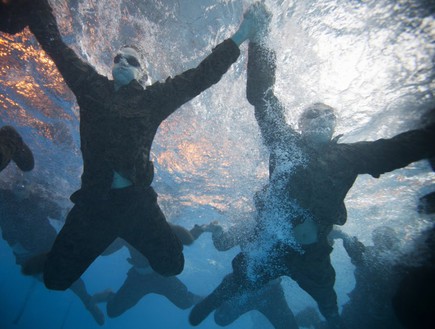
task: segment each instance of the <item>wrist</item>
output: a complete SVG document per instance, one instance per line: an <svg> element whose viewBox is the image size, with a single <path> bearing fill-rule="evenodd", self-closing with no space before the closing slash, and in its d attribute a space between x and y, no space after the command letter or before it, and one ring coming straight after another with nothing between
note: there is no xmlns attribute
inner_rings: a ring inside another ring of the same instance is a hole
<svg viewBox="0 0 435 329"><path fill-rule="evenodd" d="M239 29L230 39L238 46L240 46L247 38Z"/></svg>

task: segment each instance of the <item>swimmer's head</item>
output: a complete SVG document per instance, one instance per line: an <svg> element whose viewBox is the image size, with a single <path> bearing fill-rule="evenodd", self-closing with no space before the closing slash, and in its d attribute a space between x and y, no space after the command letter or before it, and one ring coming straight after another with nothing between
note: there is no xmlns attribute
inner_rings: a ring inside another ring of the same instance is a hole
<svg viewBox="0 0 435 329"><path fill-rule="evenodd" d="M115 82L115 86L118 88L128 84L133 80L141 81L146 81L148 76L140 57L139 52L132 46L123 46L117 53L114 58L114 61L112 69L112 74Z"/></svg>
<svg viewBox="0 0 435 329"><path fill-rule="evenodd" d="M334 109L331 107L322 103L315 103L305 109L301 115L299 119L299 128L303 137L310 142L317 144L322 144L330 141L333 135L335 129L336 123L336 117L334 113Z"/></svg>

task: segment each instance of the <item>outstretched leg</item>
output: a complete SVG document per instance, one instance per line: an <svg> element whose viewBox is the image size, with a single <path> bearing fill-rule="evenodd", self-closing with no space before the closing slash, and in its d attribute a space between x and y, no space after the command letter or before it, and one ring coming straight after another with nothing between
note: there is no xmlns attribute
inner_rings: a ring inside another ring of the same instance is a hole
<svg viewBox="0 0 435 329"><path fill-rule="evenodd" d="M225 277L221 283L213 292L200 302L194 306L189 316L189 321L192 326L196 326L200 324L208 315L220 306L224 302L237 295L241 292L242 288L235 278L234 274L230 274Z"/></svg>
<svg viewBox="0 0 435 329"><path fill-rule="evenodd" d="M152 286L149 280L148 281L149 275L147 274L141 274L133 267L128 272L126 280L118 291L114 293L107 303L107 312L108 316L112 318L117 317L121 315L129 309L136 305L145 295L152 292Z"/></svg>
<svg viewBox="0 0 435 329"><path fill-rule="evenodd" d="M214 318L216 323L221 326L227 326L236 321L239 317L248 312L256 309L254 299L257 297L249 291L230 299L229 301L224 302L221 306L217 308L214 314Z"/></svg>
<svg viewBox="0 0 435 329"><path fill-rule="evenodd" d="M161 275L166 276L172 276L180 274L184 267L183 245L179 239L168 224L164 215L157 203L157 195L151 187L143 191L136 191L122 197L129 197L129 207L125 211L122 217L127 219L120 236L122 238L147 258L152 269Z"/></svg>
<svg viewBox="0 0 435 329"><path fill-rule="evenodd" d="M260 290L258 295L256 299L259 311L271 322L275 329L297 329L299 328L297 324L293 313L289 307L285 297L285 295L279 280L274 280Z"/></svg>
<svg viewBox="0 0 435 329"><path fill-rule="evenodd" d="M185 284L176 277L163 277L156 273L154 275L154 293L164 296L170 300L174 305L181 309L186 309L190 307L199 301L201 297L196 295L189 291Z"/></svg>
<svg viewBox="0 0 435 329"><path fill-rule="evenodd" d="M99 325L103 325L105 321L104 316L104 315L97 305L92 299L92 297L87 291L84 283L82 279L78 279L77 281L72 284L70 289L78 296L86 308L91 314L95 320Z"/></svg>
<svg viewBox="0 0 435 329"><path fill-rule="evenodd" d="M327 321L330 328L333 329L342 329L343 325L339 316L336 293L334 289L335 277L335 271L331 264L329 253L323 252L324 255L310 256L306 257L298 266L298 270L292 275L292 277L302 289L312 296L317 303L320 311Z"/></svg>
<svg viewBox="0 0 435 329"><path fill-rule="evenodd" d="M47 288L55 290L65 290L78 280L95 259L113 242L116 236L110 222L106 221L107 210L104 204L90 204L86 205L75 205L68 215L64 226L58 235L51 250L48 254L44 269L44 281Z"/></svg>

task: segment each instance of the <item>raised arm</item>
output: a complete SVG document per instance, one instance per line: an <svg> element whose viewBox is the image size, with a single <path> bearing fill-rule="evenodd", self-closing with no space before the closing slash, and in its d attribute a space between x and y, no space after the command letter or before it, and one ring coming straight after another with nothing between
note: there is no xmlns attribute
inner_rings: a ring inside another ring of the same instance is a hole
<svg viewBox="0 0 435 329"><path fill-rule="evenodd" d="M196 68L188 70L183 73L172 78L168 78L164 83L158 82L148 87L144 93L147 94L151 93L160 100L158 111L160 121L162 121L179 108L180 106L189 101L219 81L223 75L236 60L240 54L240 50L234 41L227 39L213 49L212 53L203 60Z"/></svg>
<svg viewBox="0 0 435 329"><path fill-rule="evenodd" d="M352 144L348 144L349 152L346 152L349 157L354 159L354 164L359 174L369 174L375 177L379 177L383 173L392 171L406 166L413 162L425 159L435 157L435 125L432 125L421 129L413 130L399 134L392 138L388 139L381 139L370 142L361 142Z"/></svg>
<svg viewBox="0 0 435 329"><path fill-rule="evenodd" d="M25 6L27 7L29 28L35 36L43 49L52 58L65 81L69 87L75 94L81 89L86 87L86 81L83 79L92 75L98 75L94 68L79 58L73 50L64 43L58 29L57 23L50 6L47 0L27 0Z"/></svg>
<svg viewBox="0 0 435 329"><path fill-rule="evenodd" d="M160 119L164 119L172 113L182 105L219 81L229 68L237 59L240 53L239 47L244 41L249 39L256 35L260 23L258 13L261 9L262 5L259 3L250 6L244 14L243 20L238 29L230 38L224 41L213 49L212 53L208 56L195 68L187 71L173 78L169 78L163 83L156 83L149 89L153 88L157 93L157 95L165 95L164 99L165 103L161 104L160 112L162 116Z"/></svg>
<svg viewBox="0 0 435 329"><path fill-rule="evenodd" d="M257 43L249 42L247 80L247 100L255 107L255 116L260 128L264 141L267 146L271 146L277 141L284 131L288 128L285 121L284 108L275 95L273 91L273 87L275 82L276 60L276 56L274 51L263 46Z"/></svg>
<svg viewBox="0 0 435 329"><path fill-rule="evenodd" d="M247 100L255 107L255 116L260 128L266 146L271 147L276 143L281 141L284 136L297 136L297 133L286 123L285 116L285 109L274 93L273 89L275 81L276 63L276 53L271 49L266 47L264 40L255 37L249 44L247 78ZM263 23L263 29L269 29ZM263 30L262 37L266 34Z"/></svg>
<svg viewBox="0 0 435 329"><path fill-rule="evenodd" d="M237 225L233 226L227 230L226 230L216 221L200 226L196 226L198 231L199 230L202 232L208 232L212 234L212 240L214 245L217 250L222 251L226 251L236 246L245 244L254 233L255 227L254 214L248 213L244 217L239 219Z"/></svg>

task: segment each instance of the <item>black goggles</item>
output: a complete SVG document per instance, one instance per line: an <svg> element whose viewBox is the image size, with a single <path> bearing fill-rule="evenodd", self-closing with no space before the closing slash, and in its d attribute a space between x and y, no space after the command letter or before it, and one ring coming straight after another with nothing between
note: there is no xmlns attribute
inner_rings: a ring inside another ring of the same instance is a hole
<svg viewBox="0 0 435 329"><path fill-rule="evenodd" d="M127 63L132 66L135 67L139 68L140 67L140 63L139 63L138 59L132 56L125 55L121 54L119 54L114 57L114 63L117 64L121 61L122 58L126 59Z"/></svg>

